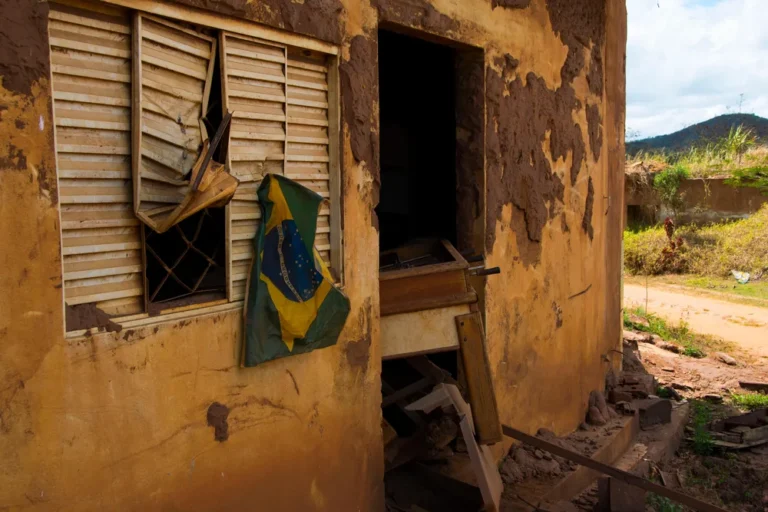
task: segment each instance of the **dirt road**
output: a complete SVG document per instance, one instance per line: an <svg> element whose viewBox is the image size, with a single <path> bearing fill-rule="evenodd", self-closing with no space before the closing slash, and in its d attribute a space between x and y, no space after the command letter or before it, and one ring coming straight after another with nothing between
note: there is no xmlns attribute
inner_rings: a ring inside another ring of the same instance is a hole
<svg viewBox="0 0 768 512"><path fill-rule="evenodd" d="M763 308L739 304L705 297L690 295L673 291L650 287L648 291L647 310L672 322L686 321L692 330L700 333L713 335L738 344L744 349L756 356L768 358L768 308ZM640 285L624 284L624 307L646 306L646 288Z"/></svg>

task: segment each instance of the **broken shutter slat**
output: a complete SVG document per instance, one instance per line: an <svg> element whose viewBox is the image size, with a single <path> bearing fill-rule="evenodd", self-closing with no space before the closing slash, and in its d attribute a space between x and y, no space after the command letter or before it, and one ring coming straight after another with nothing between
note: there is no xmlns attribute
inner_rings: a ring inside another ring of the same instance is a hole
<svg viewBox="0 0 768 512"><path fill-rule="evenodd" d="M170 217L176 213L176 207L182 204L189 191L189 174L198 157L203 140L208 137L200 122L206 113L216 49L216 39L171 22L150 16L136 13L134 17L133 108L133 154L134 210L142 221L158 232L166 228Z"/></svg>
<svg viewBox="0 0 768 512"><path fill-rule="evenodd" d="M52 79L61 216L64 295L66 305L92 304L110 315L136 314L144 310L140 227L132 211L130 148L131 104L131 25L127 17L115 16L51 4L50 14Z"/></svg>

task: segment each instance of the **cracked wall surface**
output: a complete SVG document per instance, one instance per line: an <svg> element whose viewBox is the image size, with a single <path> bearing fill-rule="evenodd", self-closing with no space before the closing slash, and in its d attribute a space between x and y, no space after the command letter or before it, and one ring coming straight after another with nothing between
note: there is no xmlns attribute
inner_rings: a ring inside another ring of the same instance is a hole
<svg viewBox="0 0 768 512"><path fill-rule="evenodd" d="M484 128L484 142L485 187L470 186L472 195L484 194L484 211L477 211L488 267L499 266L502 274L488 278L484 289L487 342L502 421L531 432L543 426L563 434L582 422L590 390L601 388L605 371L618 363L612 349L620 348L620 269L626 19L625 2L552 0L270 0L179 0L176 4L251 20L341 45L343 203L345 290L352 302L351 315L337 346L247 369L238 368L241 312L220 312L186 320L71 339L64 338L59 222L45 2L10 0L0 4L0 194L0 461L0 508L40 510L235 510L266 503L274 510L383 510L383 460L380 424L380 359L376 204L379 196L377 33L379 23L484 51L485 69L472 72L485 82L484 123L469 115L466 127ZM472 152L469 166L475 168L478 155Z"/></svg>

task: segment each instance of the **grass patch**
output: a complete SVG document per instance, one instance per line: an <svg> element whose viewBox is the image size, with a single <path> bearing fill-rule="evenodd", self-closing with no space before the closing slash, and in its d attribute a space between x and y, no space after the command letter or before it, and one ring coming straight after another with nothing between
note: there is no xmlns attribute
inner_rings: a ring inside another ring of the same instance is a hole
<svg viewBox="0 0 768 512"><path fill-rule="evenodd" d="M652 508L656 512L683 512L684 508L668 498L652 493L648 493L646 500L646 504Z"/></svg>
<svg viewBox="0 0 768 512"><path fill-rule="evenodd" d="M711 435L708 429L708 424L712 421L713 411L711 404L698 400L691 400L692 410L692 420L694 432L692 442L692 450L698 455L705 456L713 454L716 449Z"/></svg>
<svg viewBox="0 0 768 512"><path fill-rule="evenodd" d="M764 205L760 210L748 218L732 222L724 222L701 227L692 225L679 227L674 230L674 239L682 239L682 245L675 253L674 270L680 274L692 274L705 277L728 278L732 269L750 272L755 280L768 270L768 205ZM624 265L627 273L635 275L658 275L670 271L670 266L665 252L669 246L669 240L662 225L648 228L624 232ZM768 285L760 290L768 289Z"/></svg>
<svg viewBox="0 0 768 512"><path fill-rule="evenodd" d="M642 306L633 308L625 308L623 312L623 320L624 328L659 335L663 340L679 344L682 348L682 355L695 358L704 358L708 352L717 351L726 352L733 349L733 345L718 338L693 332L685 321L675 325L656 315L646 312Z"/></svg>
<svg viewBox="0 0 768 512"><path fill-rule="evenodd" d="M755 392L751 392L749 393L735 393L731 395L731 400L735 406L743 410L753 411L759 409L768 407L768 395Z"/></svg>
<svg viewBox="0 0 768 512"><path fill-rule="evenodd" d="M723 292L737 295L742 297L768 300L768 280L752 281L744 285L738 284L733 278L728 278L701 276L696 276L692 277L688 277L683 281L683 285L704 289Z"/></svg>

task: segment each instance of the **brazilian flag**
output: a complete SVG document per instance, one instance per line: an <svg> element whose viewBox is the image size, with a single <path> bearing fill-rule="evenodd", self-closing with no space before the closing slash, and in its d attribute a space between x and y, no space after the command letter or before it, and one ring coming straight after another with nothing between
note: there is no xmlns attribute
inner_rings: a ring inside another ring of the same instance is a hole
<svg viewBox="0 0 768 512"><path fill-rule="evenodd" d="M314 247L318 211L323 199L317 193L283 176L270 174L265 177L257 192L262 214L262 222L254 240L255 254L247 290L243 363L247 368L264 362L329 346L336 343L350 310L349 299L332 284L330 272Z"/></svg>

